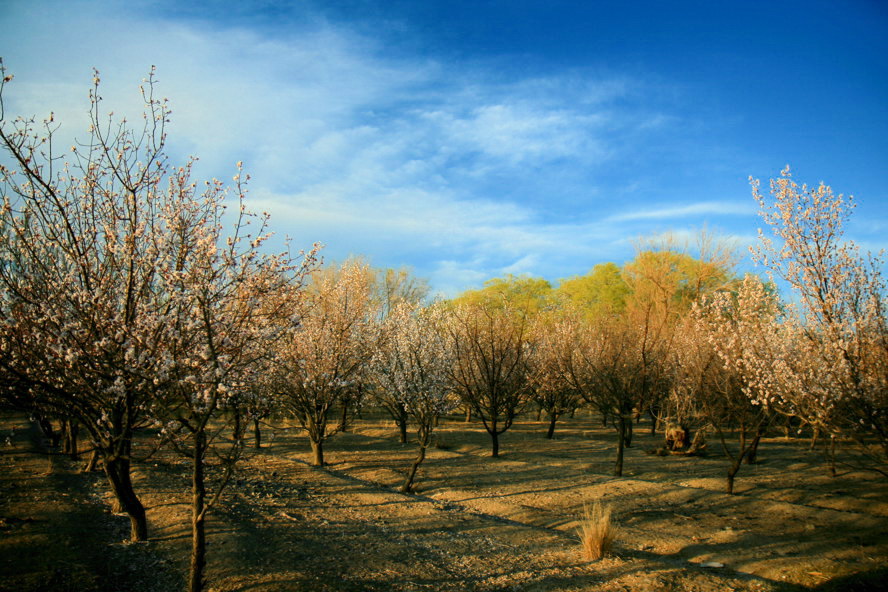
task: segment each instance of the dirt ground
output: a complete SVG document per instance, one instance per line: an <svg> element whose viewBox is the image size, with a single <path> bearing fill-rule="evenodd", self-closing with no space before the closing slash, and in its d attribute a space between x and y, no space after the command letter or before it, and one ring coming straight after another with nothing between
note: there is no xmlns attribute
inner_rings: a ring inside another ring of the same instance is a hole
<svg viewBox="0 0 888 592"><path fill-rule="evenodd" d="M612 477L615 431L580 413L560 423L554 440L545 440L545 425L531 420L519 422L501 438L501 458L490 458L489 438L480 425L454 418L443 421L437 432L439 442L419 470L416 496L397 493L416 446L398 444L394 423L380 417L363 419L327 443L325 469L309 468L310 451L305 436L296 429L266 429L263 449L250 453L209 520L208 589L222 591L417 591L421 590L626 591L716 591L888 590L888 481L871 473L851 473L831 478L819 455L806 451L806 441L769 438L761 445L758 464L741 468L733 497L723 494L726 463L711 440L708 457L654 456L646 452L662 444L642 423L626 456L623 478ZM164 591L184 588L190 542L188 461L164 453L137 467L134 483L148 509L150 543L127 544L128 519L111 514L106 484L101 474L82 474L66 456L41 454L38 434L25 415L0 415L0 590L109 590ZM576 532L585 504L598 500L613 507L620 528L613 554L599 561L583 561Z"/></svg>

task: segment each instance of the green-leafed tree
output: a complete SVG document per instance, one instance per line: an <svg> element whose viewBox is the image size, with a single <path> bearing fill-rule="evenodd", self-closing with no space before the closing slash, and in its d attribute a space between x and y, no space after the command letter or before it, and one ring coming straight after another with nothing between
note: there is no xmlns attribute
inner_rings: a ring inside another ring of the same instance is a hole
<svg viewBox="0 0 888 592"><path fill-rule="evenodd" d="M641 389L637 402L638 410L648 412L652 418L651 432L655 431L663 400L668 395L670 370L666 361L675 359L671 354L676 326L689 312L693 304L705 295L736 288L737 281L732 271L736 260L735 249L730 242L717 239L704 231L697 237L696 257L689 254L690 248L678 244L669 237L642 244L635 258L623 267L623 276L630 289L624 314L626 321L638 335L639 368L642 373Z"/></svg>
<svg viewBox="0 0 888 592"><path fill-rule="evenodd" d="M562 280L555 292L557 297L582 311L591 318L603 315L623 313L630 290L623 278L620 268L611 262L596 265L589 273L583 276L576 276Z"/></svg>
<svg viewBox="0 0 888 592"><path fill-rule="evenodd" d="M494 278L485 282L484 287L478 290L468 290L454 300L454 304L479 304L491 309L502 309L507 307L514 312L528 316L532 316L551 305L553 294L552 286L546 279L527 276L517 276L509 274L503 278Z"/></svg>

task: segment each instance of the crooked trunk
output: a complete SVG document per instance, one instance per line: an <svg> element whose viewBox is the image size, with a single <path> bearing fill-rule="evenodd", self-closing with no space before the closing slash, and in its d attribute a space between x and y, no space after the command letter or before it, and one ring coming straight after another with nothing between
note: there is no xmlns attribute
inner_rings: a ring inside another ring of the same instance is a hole
<svg viewBox="0 0 888 592"><path fill-rule="evenodd" d="M751 443L749 451L746 457L746 464L755 464L757 461L757 453L760 442L763 435L763 429L759 428L752 442Z"/></svg>
<svg viewBox="0 0 888 592"><path fill-rule="evenodd" d="M87 462L81 470L81 472L87 473L92 472L96 469L100 456L99 449L94 447Z"/></svg>
<svg viewBox="0 0 888 592"><path fill-rule="evenodd" d="M426 450L426 444L420 445L418 454L416 458L413 462L408 472L406 480L401 489L401 492L406 493L412 492L413 488L413 484L418 468L425 458Z"/></svg>
<svg viewBox="0 0 888 592"><path fill-rule="evenodd" d="M261 449L261 434L260 423L259 419L253 419L254 429L254 448L258 450Z"/></svg>
<svg viewBox="0 0 888 592"><path fill-rule="evenodd" d="M549 424L546 436L548 440L553 438L557 420L558 416L556 413L552 412L549 417Z"/></svg>
<svg viewBox="0 0 888 592"><path fill-rule="evenodd" d="M726 493L733 495L734 491L734 487L735 477L739 470L741 466L743 457L739 456L736 460L732 462L731 466L728 471L727 476L726 489Z"/></svg>
<svg viewBox="0 0 888 592"><path fill-rule="evenodd" d="M818 440L820 432L819 428L815 427L812 430L812 436L809 448L810 451L814 451L816 447Z"/></svg>
<svg viewBox="0 0 888 592"><path fill-rule="evenodd" d="M104 458L104 469L110 485L121 510L129 516L131 527L130 540L134 542L148 540L147 522L145 509L135 492L132 484L130 472L131 467L129 458L115 457Z"/></svg>
<svg viewBox="0 0 888 592"><path fill-rule="evenodd" d="M193 458L192 491L192 543L190 567L189 592L200 592L203 588L203 579L206 560L205 515L205 499L206 495L204 477L203 455L206 444L206 435L200 431L195 434L195 442Z"/></svg>

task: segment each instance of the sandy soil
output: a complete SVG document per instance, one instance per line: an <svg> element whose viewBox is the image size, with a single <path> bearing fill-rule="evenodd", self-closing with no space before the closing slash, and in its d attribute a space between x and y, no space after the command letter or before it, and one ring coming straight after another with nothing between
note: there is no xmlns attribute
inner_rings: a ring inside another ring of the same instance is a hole
<svg viewBox="0 0 888 592"><path fill-rule="evenodd" d="M771 437L760 448L758 464L741 468L733 497L723 494L726 464L711 441L708 457L653 456L646 451L661 445L661 436L650 436L642 423L627 454L623 478L611 477L615 434L595 419L581 415L564 421L552 441L544 439L545 425L532 421L521 422L501 438L501 458L489 458L489 438L480 426L455 419L443 422L438 431L439 447L431 450L418 475L416 496L397 493L416 447L399 444L393 423L380 417L361 420L327 444L327 468L310 468L308 442L297 429L266 430L264 448L249 455L209 521L208 574L210 590L356 590L695 591L888 590L888 481L871 473L849 473L832 478L816 453L806 452L806 442ZM0 435L18 426L11 445L3 445L0 463L0 590L170 590L183 588L190 545L187 460L168 455L156 456L136 470L135 483L148 509L151 541L145 544L124 544L128 519L111 514L103 476L77 474L77 465L64 457L39 454L39 438L24 416L0 417ZM598 500L613 506L620 528L613 555L590 563L581 558L576 531L585 504Z"/></svg>

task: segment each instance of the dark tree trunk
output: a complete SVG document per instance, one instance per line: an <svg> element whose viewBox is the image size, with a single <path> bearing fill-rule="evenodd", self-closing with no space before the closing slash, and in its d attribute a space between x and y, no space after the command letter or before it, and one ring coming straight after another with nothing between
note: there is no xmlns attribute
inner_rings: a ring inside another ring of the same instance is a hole
<svg viewBox="0 0 888 592"><path fill-rule="evenodd" d="M739 456L731 465L727 473L726 493L733 495L734 491L734 487L735 477L739 470L742 463L742 456Z"/></svg>
<svg viewBox="0 0 888 592"><path fill-rule="evenodd" d="M337 431L346 432L348 431L348 423L349 405L348 401L343 401L340 419Z"/></svg>
<svg viewBox="0 0 888 592"><path fill-rule="evenodd" d="M89 458L84 466L81 471L87 473L95 471L100 457L100 454L98 448L94 448L91 453Z"/></svg>
<svg viewBox="0 0 888 592"><path fill-rule="evenodd" d="M399 431L399 440L401 444L405 444L408 442L407 425L407 419L406 414L396 417L396 421Z"/></svg>
<svg viewBox="0 0 888 592"><path fill-rule="evenodd" d="M425 458L426 450L426 444L421 444L416 458L409 469L405 483L401 486L401 493L410 493L413 489L413 484L418 468Z"/></svg>
<svg viewBox="0 0 888 592"><path fill-rule="evenodd" d="M243 435L244 428L242 427L241 414L239 409L235 408L233 415L233 421L232 440L240 440Z"/></svg>
<svg viewBox="0 0 888 592"><path fill-rule="evenodd" d="M745 460L746 464L755 464L757 461L757 452L761 439L763 435L763 429L759 428L753 440L750 445L748 453Z"/></svg>
<svg viewBox="0 0 888 592"><path fill-rule="evenodd" d="M811 451L815 450L819 435L820 430L815 426L812 430L812 436L809 449Z"/></svg>
<svg viewBox="0 0 888 592"><path fill-rule="evenodd" d="M65 420L62 424L63 448L63 452L69 455L72 460L77 460L79 455L78 450L78 439L79 425L76 420Z"/></svg>
<svg viewBox="0 0 888 592"><path fill-rule="evenodd" d="M465 413L465 422L467 423L471 421L472 417L472 410L470 406L466 406Z"/></svg>
<svg viewBox="0 0 888 592"><path fill-rule="evenodd" d="M323 442L322 440L316 441L314 439L310 439L312 453L313 457L312 462L312 466L320 467L324 466Z"/></svg>
<svg viewBox="0 0 888 592"><path fill-rule="evenodd" d="M540 406L537 407L536 417L536 421L539 422L541 421L543 408Z"/></svg>
<svg viewBox="0 0 888 592"><path fill-rule="evenodd" d="M261 434L260 421L258 418L253 420L254 434L254 448L258 450L261 449Z"/></svg>
<svg viewBox="0 0 888 592"><path fill-rule="evenodd" d="M130 540L134 542L148 540L148 533L146 515L144 507L135 493L130 476L130 459L117 457L115 458L104 458L104 464L105 472L120 509L129 516L131 525Z"/></svg>
<svg viewBox="0 0 888 592"><path fill-rule="evenodd" d="M195 435L195 445L193 459L192 494L192 544L190 565L189 592L199 592L203 589L204 571L206 562L205 509L205 501L206 493L205 489L203 457L205 445L205 434L198 431Z"/></svg>
<svg viewBox="0 0 888 592"><path fill-rule="evenodd" d="M554 411L550 413L548 430L546 436L548 440L553 438L557 420L558 416Z"/></svg>
<svg viewBox="0 0 888 592"><path fill-rule="evenodd" d="M651 423L650 434L652 436L656 436L658 425L658 417L655 413L653 409L648 409L648 413L651 419Z"/></svg>
<svg viewBox="0 0 888 592"><path fill-rule="evenodd" d="M60 435L56 433L52 425L52 421L41 416L37 416L37 422L44 436L48 441L49 447L55 448L59 447Z"/></svg>
<svg viewBox="0 0 888 592"><path fill-rule="evenodd" d="M499 457L499 435L495 428L489 432L491 436L492 440L492 452L491 457Z"/></svg>
<svg viewBox="0 0 888 592"><path fill-rule="evenodd" d="M836 438L832 435L830 435L830 443L827 449L828 456L829 460L829 465L830 473L833 478L837 476L836 457Z"/></svg>
<svg viewBox="0 0 888 592"><path fill-rule="evenodd" d="M631 447L633 436L633 422L631 418L627 420L622 420L623 430L623 438L626 448Z"/></svg>
<svg viewBox="0 0 888 592"><path fill-rule="evenodd" d="M618 444L617 457L615 465L614 474L619 477L622 476L623 466L624 449L626 426L626 420L622 414L618 418Z"/></svg>

